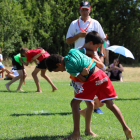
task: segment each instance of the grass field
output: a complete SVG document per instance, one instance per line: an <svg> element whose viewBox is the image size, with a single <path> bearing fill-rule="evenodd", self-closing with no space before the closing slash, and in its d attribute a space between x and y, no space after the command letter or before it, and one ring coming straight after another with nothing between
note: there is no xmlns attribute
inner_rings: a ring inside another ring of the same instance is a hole
<svg viewBox="0 0 140 140"><path fill-rule="evenodd" d="M56 86L58 87L58 90L54 92L51 92L51 86L44 80L40 77L40 82L43 93L35 93L36 87L30 75L32 71L34 66L29 66L27 69L28 76L26 81L22 88L25 92L15 92L18 85L18 81L12 84L10 88L12 92L8 92L4 85L9 81L5 80L0 80L0 140L58 140L63 138L69 135L73 130L73 123L70 102L73 97L73 90L71 86L69 86L70 81L69 76L66 72L60 73L47 73L51 78ZM125 71L123 75L124 79L124 83L117 82L113 82L114 87L117 93L119 98L113 101L120 109L124 117L126 122L131 129L133 134L134 140L140 140L140 79L139 81L140 73L140 67L134 67L132 68L128 67L124 67ZM97 140L125 140L125 136L121 127L121 126L111 111L108 110L105 105L101 109L103 112L102 116L93 112L92 118L92 122L91 127L94 132L100 136L98 137L93 139ZM90 136L85 136L84 133L85 122L82 116L80 120L81 138L83 140L92 140L93 138ZM81 108L85 108L85 104L83 101L81 104Z"/></svg>

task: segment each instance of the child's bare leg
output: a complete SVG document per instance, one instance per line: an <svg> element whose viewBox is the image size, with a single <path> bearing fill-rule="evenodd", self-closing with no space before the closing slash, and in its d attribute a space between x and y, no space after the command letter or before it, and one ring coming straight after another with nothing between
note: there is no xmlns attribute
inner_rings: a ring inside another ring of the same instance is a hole
<svg viewBox="0 0 140 140"><path fill-rule="evenodd" d="M19 71L17 70L21 78L20 79L19 84L17 90L18 91L24 91L21 89L22 83L23 85L23 80L26 78L23 78L27 76L25 69ZM23 71L24 71L24 72L23 73Z"/></svg>
<svg viewBox="0 0 140 140"><path fill-rule="evenodd" d="M52 86L52 91L58 90L57 89L57 88L53 83L51 80L45 73L47 69L41 69L41 76L48 81L51 86Z"/></svg>
<svg viewBox="0 0 140 140"><path fill-rule="evenodd" d="M79 105L81 101L80 100L76 100L74 98L71 102L72 111L73 115L74 129L73 133L66 138L64 139L67 140L76 140L80 139L80 116L79 109Z"/></svg>
<svg viewBox="0 0 140 140"><path fill-rule="evenodd" d="M87 105L87 107L85 115L85 135L92 135L94 137L98 136L91 131L91 126L90 128L92 114L94 107L94 102L92 101L85 101Z"/></svg>
<svg viewBox="0 0 140 140"><path fill-rule="evenodd" d="M5 85L8 91L10 91L10 88L9 88L11 84L15 82L16 81L21 78L21 77L20 73L18 76L14 77L11 81L6 84ZM21 70L17 70L19 74L19 71L21 71Z"/></svg>
<svg viewBox="0 0 140 140"><path fill-rule="evenodd" d="M16 75L10 73L6 76L9 76L7 77L13 79L15 76Z"/></svg>
<svg viewBox="0 0 140 140"><path fill-rule="evenodd" d="M21 88L23 81L23 71L21 70L17 70L18 74L19 72L20 77L19 84L17 89L18 90L16 91L21 90Z"/></svg>
<svg viewBox="0 0 140 140"><path fill-rule="evenodd" d="M86 110L88 108L86 108L82 110L80 110L80 116L81 114L84 118L85 116Z"/></svg>
<svg viewBox="0 0 140 140"><path fill-rule="evenodd" d="M10 73L12 72L7 69L4 70L8 73Z"/></svg>
<svg viewBox="0 0 140 140"><path fill-rule="evenodd" d="M111 73L111 72L108 72L108 76L110 79Z"/></svg>
<svg viewBox="0 0 140 140"><path fill-rule="evenodd" d="M32 73L32 76L37 87L37 91L35 92L42 92L40 86L39 81L37 76L38 72L42 69L37 68L36 67Z"/></svg>
<svg viewBox="0 0 140 140"><path fill-rule="evenodd" d="M114 114L117 118L121 124L123 128L123 130L125 134L127 139L130 139L128 138L133 139L132 132L131 134L131 129L127 126L121 112L119 108L114 104L112 100L108 100L106 101L105 101L107 108L109 108Z"/></svg>
<svg viewBox="0 0 140 140"><path fill-rule="evenodd" d="M101 103L97 97L95 100L94 98L94 109L96 109L103 106L104 104ZM82 110L80 110L80 114L84 117L85 117L86 108Z"/></svg>
<svg viewBox="0 0 140 140"><path fill-rule="evenodd" d="M120 80L120 82L123 82L122 73L119 74Z"/></svg>

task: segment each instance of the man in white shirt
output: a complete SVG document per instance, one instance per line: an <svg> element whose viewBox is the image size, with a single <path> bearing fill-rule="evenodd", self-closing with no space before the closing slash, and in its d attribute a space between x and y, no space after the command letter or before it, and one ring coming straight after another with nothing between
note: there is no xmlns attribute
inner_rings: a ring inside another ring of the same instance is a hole
<svg viewBox="0 0 140 140"><path fill-rule="evenodd" d="M69 44L74 43L74 47L77 48L83 46L85 43L85 37L88 32L93 31L97 31L103 39L106 38L105 34L100 24L97 20L93 19L89 16L91 9L90 3L87 1L82 1L80 5L80 7L79 11L81 16L77 19L73 21L72 21L70 25L66 36L66 40L67 44ZM100 52L102 56L104 56L103 51L104 48L103 45L100 48ZM104 58L105 57L101 57L102 62Z"/></svg>
<svg viewBox="0 0 140 140"><path fill-rule="evenodd" d="M93 19L89 16L91 9L90 3L87 1L83 1L80 3L80 7L79 11L81 16L77 19L73 21L72 21L70 25L66 36L66 40L67 44L75 43L74 44L74 48L78 48L83 46L85 43L85 37L88 32L93 31L97 31L103 39L106 38L105 34L100 24L97 20ZM104 49L103 44L100 48L100 54L101 54L100 58L102 62L104 62L104 58L103 49ZM101 114L103 113L100 109L101 108L99 108L95 110L93 110L97 113Z"/></svg>

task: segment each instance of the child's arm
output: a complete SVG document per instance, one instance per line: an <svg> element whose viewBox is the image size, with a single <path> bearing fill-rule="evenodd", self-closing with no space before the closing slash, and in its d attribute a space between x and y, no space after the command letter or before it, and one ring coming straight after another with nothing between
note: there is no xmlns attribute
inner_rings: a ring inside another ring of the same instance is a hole
<svg viewBox="0 0 140 140"><path fill-rule="evenodd" d="M87 80L84 76L88 75L90 70L89 68L83 68L83 70L77 77L80 81L85 82ZM72 77L76 77L74 75L70 75Z"/></svg>
<svg viewBox="0 0 140 140"><path fill-rule="evenodd" d="M111 66L112 64L106 69L106 71L110 71L114 70L114 67Z"/></svg>
<svg viewBox="0 0 140 140"><path fill-rule="evenodd" d="M84 77L82 76L84 75L79 74L77 77L80 81L85 82L86 82L87 79Z"/></svg>
<svg viewBox="0 0 140 140"><path fill-rule="evenodd" d="M121 67L115 66L113 67L116 69L117 69L122 72L124 71L123 67L120 63L119 65Z"/></svg>
<svg viewBox="0 0 140 140"><path fill-rule="evenodd" d="M96 60L96 65L100 68L104 68L104 64L100 61L94 59L95 62Z"/></svg>
<svg viewBox="0 0 140 140"><path fill-rule="evenodd" d="M85 76L84 78L83 75L79 74L77 77L81 82L85 82L86 80ZM70 74L71 77L75 77L75 76Z"/></svg>
<svg viewBox="0 0 140 140"><path fill-rule="evenodd" d="M41 52L33 57L30 62L31 63L34 61L44 53L45 53L45 52L44 48Z"/></svg>
<svg viewBox="0 0 140 140"><path fill-rule="evenodd" d="M45 54L45 50L43 49L40 53L34 56L31 60L31 61L24 62L21 57L20 59L21 63L22 63L27 66L28 66L30 62L31 64L34 60L36 63L36 59L42 55L44 52Z"/></svg>
<svg viewBox="0 0 140 140"><path fill-rule="evenodd" d="M86 55L88 55L92 56L92 59L93 57L95 62L96 60L96 65L100 68L104 68L104 65L100 59L95 52L90 50L86 50Z"/></svg>
<svg viewBox="0 0 140 140"><path fill-rule="evenodd" d="M28 66L29 65L29 61L25 62L21 59L23 58L21 58L19 59L22 64Z"/></svg>
<svg viewBox="0 0 140 140"><path fill-rule="evenodd" d="M37 66L38 62L38 61L36 60L34 61Z"/></svg>

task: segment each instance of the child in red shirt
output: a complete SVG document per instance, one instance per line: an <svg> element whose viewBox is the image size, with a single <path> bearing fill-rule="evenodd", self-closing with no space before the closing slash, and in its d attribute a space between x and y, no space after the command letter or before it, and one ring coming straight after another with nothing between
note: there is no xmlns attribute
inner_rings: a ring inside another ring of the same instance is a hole
<svg viewBox="0 0 140 140"><path fill-rule="evenodd" d="M22 57L23 60L22 61L26 62L26 57L21 56L20 52L19 54L15 55L12 59L12 62L14 70L17 70L18 74L18 76L14 77L11 81L6 84L5 85L7 90L10 91L11 91L9 87L11 87L9 86L15 82L15 81L19 80L19 84L17 90L18 91L23 91L21 88L21 87L23 83L24 81L25 83L25 79L27 75L26 72L26 71L24 67L22 62L20 61ZM44 53L44 50L41 50L41 52L33 57L30 61L31 62L35 60L41 55Z"/></svg>
<svg viewBox="0 0 140 140"><path fill-rule="evenodd" d="M51 55L46 51L45 50L45 54L44 52L40 57L37 58L39 62L32 73L33 78L37 87L37 91L35 92L40 92L40 93L42 92L39 82L37 75L40 70L41 72L41 76L49 82L49 83L52 87L52 91L53 91L57 90L57 86L56 88L55 86L51 80L45 73L47 71L47 67L45 62L47 57ZM28 65L32 58L33 57L38 54L42 51L42 48L33 49L29 50L26 48L21 48L20 52L22 56L28 57L27 58L27 62L25 63L26 62L22 62L24 65L28 66ZM37 64L37 61L36 62Z"/></svg>

